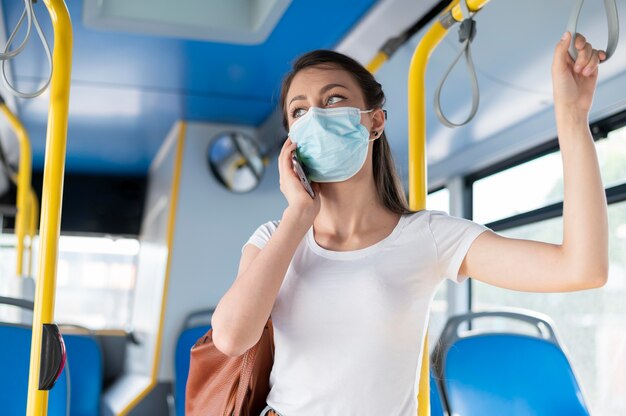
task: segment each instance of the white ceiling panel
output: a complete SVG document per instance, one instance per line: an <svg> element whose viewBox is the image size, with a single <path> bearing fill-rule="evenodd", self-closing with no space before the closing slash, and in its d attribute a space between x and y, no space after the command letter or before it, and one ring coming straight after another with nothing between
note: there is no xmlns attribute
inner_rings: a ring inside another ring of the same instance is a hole
<svg viewBox="0 0 626 416"><path fill-rule="evenodd" d="M335 49L340 52L348 55L365 65L372 59L387 40L400 34L407 28L411 26L432 9L441 0L381 0L372 9L341 42Z"/></svg>

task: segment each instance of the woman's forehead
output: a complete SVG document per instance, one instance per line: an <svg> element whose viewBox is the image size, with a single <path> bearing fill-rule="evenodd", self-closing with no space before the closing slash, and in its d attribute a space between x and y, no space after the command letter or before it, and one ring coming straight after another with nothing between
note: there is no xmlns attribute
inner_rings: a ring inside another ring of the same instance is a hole
<svg viewBox="0 0 626 416"><path fill-rule="evenodd" d="M288 94L288 101L292 96L301 95L316 94L325 86L329 84L338 84L343 86L350 90L358 91L359 87L355 80L346 70L338 68L318 67L311 67L299 71L294 77L290 86Z"/></svg>

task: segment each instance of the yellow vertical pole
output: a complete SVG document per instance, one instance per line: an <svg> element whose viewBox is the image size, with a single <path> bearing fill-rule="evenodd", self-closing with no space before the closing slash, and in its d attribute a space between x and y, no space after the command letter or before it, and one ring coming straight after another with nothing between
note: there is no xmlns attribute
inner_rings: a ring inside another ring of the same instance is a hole
<svg viewBox="0 0 626 416"><path fill-rule="evenodd" d="M430 28L418 44L411 61L408 80L408 123L409 145L409 205L412 210L426 209L427 183L426 126L426 72L428 61L433 51L445 36L452 25L463 20L462 11L459 0L454 0ZM430 373L428 343L428 334L424 341L418 398L418 416L430 416ZM471 12L478 12L490 0L466 0L468 8Z"/></svg>
<svg viewBox="0 0 626 416"><path fill-rule="evenodd" d="M425 77L427 64L431 53L448 31L437 21L421 40L412 58L409 71L408 86L408 111L409 155L409 205L412 210L421 210L426 208L427 182L426 128L426 94ZM423 347L418 397L418 416L430 416L430 373L428 339L426 334Z"/></svg>
<svg viewBox="0 0 626 416"><path fill-rule="evenodd" d="M19 163L17 177L17 200L16 205L17 211L15 223L17 242L17 254L16 275L20 278L23 274L23 263L24 245L25 237L30 219L27 211L29 203L29 192L31 185L32 156L30 142L26 130L20 121L3 102L0 106L0 111L4 114L17 137L19 148Z"/></svg>
<svg viewBox="0 0 626 416"><path fill-rule="evenodd" d="M34 238L36 234L38 228L39 210L39 202L36 193L31 188L30 195L30 201L29 208L30 220L28 233L29 235L29 243L28 258L27 262L28 266L27 276L32 276L33 246L34 242Z"/></svg>
<svg viewBox="0 0 626 416"><path fill-rule="evenodd" d="M54 69L50 86L50 104L48 118L42 199L39 249L39 253L33 321L28 390L27 416L45 416L47 412L48 391L38 390L39 383L42 333L42 324L53 322L55 300L57 247L60 229L61 208L68 118L72 52L72 26L69 14L64 0L44 0L52 21L54 36L53 65Z"/></svg>

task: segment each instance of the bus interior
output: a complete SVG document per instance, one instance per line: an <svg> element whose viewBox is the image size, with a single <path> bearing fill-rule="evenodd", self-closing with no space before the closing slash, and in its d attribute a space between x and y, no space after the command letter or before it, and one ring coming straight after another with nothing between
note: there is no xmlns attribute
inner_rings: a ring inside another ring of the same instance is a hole
<svg viewBox="0 0 626 416"><path fill-rule="evenodd" d="M0 45L6 45L2 54L0 92L0 277L0 415L184 415L190 347L209 329L212 311L235 278L243 244L260 224L279 219L287 203L279 188L277 158L286 137L279 100L281 81L297 57L314 49L331 49L350 56L373 72L386 93L386 132L407 196L413 192L409 178L417 157L423 163L421 207L482 223L503 236L560 244L563 233L563 171L556 129L550 69L554 48L580 5L577 30L597 47L614 44L614 54L600 66L597 89L589 118L608 202L610 251L608 283L601 288L571 293L524 293L498 288L470 279L462 283L444 282L432 300L418 415L626 415L626 35L615 25L626 16L626 1L574 0L333 0L186 0L75 0L0 1ZM60 338L62 334L66 360L51 390L38 389L35 377L58 370L39 360L43 343ZM410 120L421 115L425 153L413 154ZM476 113L467 123L454 129L441 122L433 102L440 86L440 109L454 123L462 123L476 103ZM476 28L466 46L458 37L468 10ZM465 61L470 46L476 85ZM436 42L428 43L434 28L441 28ZM466 351L453 345L468 342Z"/></svg>

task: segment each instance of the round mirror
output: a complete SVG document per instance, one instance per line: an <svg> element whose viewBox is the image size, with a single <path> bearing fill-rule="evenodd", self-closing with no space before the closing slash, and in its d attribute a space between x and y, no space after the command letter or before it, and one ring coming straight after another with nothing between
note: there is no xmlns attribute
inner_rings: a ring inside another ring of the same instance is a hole
<svg viewBox="0 0 626 416"><path fill-rule="evenodd" d="M262 177L264 170L264 164L263 157L259 148L255 141L250 137L245 135L240 132L226 132L219 135L210 143L208 151L208 160L211 170L219 182L229 190L238 193L244 193L253 190L259 183Z"/></svg>

